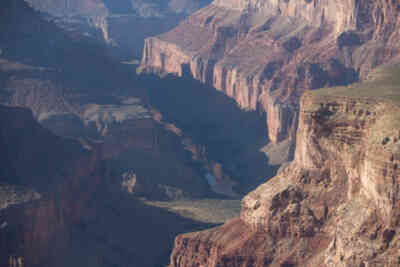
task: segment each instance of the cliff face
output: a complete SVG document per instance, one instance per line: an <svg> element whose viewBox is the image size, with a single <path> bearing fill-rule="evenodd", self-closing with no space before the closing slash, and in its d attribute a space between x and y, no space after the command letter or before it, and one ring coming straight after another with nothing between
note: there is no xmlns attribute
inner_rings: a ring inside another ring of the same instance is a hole
<svg viewBox="0 0 400 267"><path fill-rule="evenodd" d="M121 182L123 174L133 170L142 189L134 192L153 199L173 199L185 196L203 196L212 192L203 176L204 170L195 166L198 162L191 159L179 136L161 122L154 119L147 103L144 90L136 87L135 81L122 65L111 60L102 48L80 39L74 39L51 23L44 20L23 1L6 1L0 10L3 30L0 34L1 45L4 49L0 59L0 103L9 106L25 107L31 109L35 118L48 129L60 136L79 139L88 147L92 148L91 140L102 142L100 158L108 161ZM17 172L33 172L27 168L20 168L19 161L14 167ZM30 163L28 154L19 157L25 160L21 165ZM10 142L15 142L23 146L33 146L11 138ZM46 41L48 35L57 37L51 42ZM53 166L62 166L62 159ZM43 153L49 157L54 153ZM34 170L41 170L42 165ZM35 37L26 38L28 34ZM30 50L35 48L35 54ZM17 48L12 45L18 43Z"/></svg>
<svg viewBox="0 0 400 267"><path fill-rule="evenodd" d="M153 207L145 206L121 189L121 179L110 163L110 156L115 156L111 153L121 153L126 147L115 145L113 152L103 144L79 142L55 136L37 123L28 109L5 107L1 106L0 111L0 160L0 265L12 267L47 266L102 266L115 265L152 266L165 263L166 255L170 248L173 236L186 230L194 230L204 227L200 224ZM143 153L130 155L131 160L138 160L140 155L149 161L149 157ZM136 126L138 132L155 129L143 123L142 127ZM136 148L145 145L136 136L130 140L139 143ZM167 162L169 169L174 169L174 158ZM180 171L190 178L190 172ZM143 164L143 169L152 167ZM170 227L165 228L166 222ZM138 175L142 174L138 168ZM132 143L125 146L131 147Z"/></svg>
<svg viewBox="0 0 400 267"><path fill-rule="evenodd" d="M231 8L242 11L251 10L255 10L264 14L280 15L284 16L301 18L306 20L314 25L318 27L325 23L331 24L333 27L336 33L338 33L349 30L355 29L357 21L357 14L359 6L358 2L353 0L337 1L329 1L325 0L319 1L292 1L274 0L270 1L256 0L238 0L240 1L215 0L214 4L222 7Z"/></svg>
<svg viewBox="0 0 400 267"><path fill-rule="evenodd" d="M195 78L210 84L235 99L242 108L249 110L260 110L267 113L268 134L272 142L278 142L288 137L294 136L297 120L299 97L303 91L333 85L349 84L359 78L363 79L372 68L391 60L399 55L398 39L399 7L396 3L384 1L261 1L233 1L219 0L200 10L185 20L172 31L146 40L142 60L142 69L172 73L181 75L188 69Z"/></svg>
<svg viewBox="0 0 400 267"><path fill-rule="evenodd" d="M400 124L398 94L399 79L391 77L388 83L378 81L347 87L325 89L307 93L301 98L299 125L296 144L295 159L289 166L280 171L278 175L249 194L242 201L242 210L239 218L218 228L207 231L178 236L171 258L171 266L397 266L400 246L398 233L400 205L399 180L400 141L399 130Z"/></svg>
<svg viewBox="0 0 400 267"><path fill-rule="evenodd" d="M28 264L19 266L28 266L32 264L37 264L44 258L48 257L53 245L66 245L68 233L67 229L68 225L76 223L87 213L87 195L81 194L75 198L71 197L71 189L79 193L79 184L90 177L94 185L98 182L100 173L96 171L96 158L94 154L86 150L77 142L64 140L52 134L37 123L29 110L20 108L11 108L2 106L0 110L0 125L1 135L0 139L2 166L0 175L1 179L2 196L1 200L2 204L1 216L2 226L0 230L1 248L0 259L4 267L9 262L22 260ZM53 244L54 235L58 235L57 244ZM2 202L9 202L7 196L14 200L6 205ZM96 185L91 189L96 191Z"/></svg>

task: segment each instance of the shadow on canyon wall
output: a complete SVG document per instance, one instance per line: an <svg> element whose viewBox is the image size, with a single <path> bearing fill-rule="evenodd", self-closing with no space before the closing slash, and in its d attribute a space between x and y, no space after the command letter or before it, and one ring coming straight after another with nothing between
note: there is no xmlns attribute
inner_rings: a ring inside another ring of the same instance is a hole
<svg viewBox="0 0 400 267"><path fill-rule="evenodd" d="M188 72L182 77L177 77L173 75L168 75L161 78L154 75L147 74L136 77L136 85L148 88L149 100L150 104L161 111L167 121L171 121L198 144L205 147L208 159L222 164L225 173L239 184L234 189L241 193L246 193L276 173L278 167L269 165L268 160L264 153L260 152L260 148L269 142L266 133L265 114L252 111L243 111L232 98L217 90L194 79Z"/></svg>

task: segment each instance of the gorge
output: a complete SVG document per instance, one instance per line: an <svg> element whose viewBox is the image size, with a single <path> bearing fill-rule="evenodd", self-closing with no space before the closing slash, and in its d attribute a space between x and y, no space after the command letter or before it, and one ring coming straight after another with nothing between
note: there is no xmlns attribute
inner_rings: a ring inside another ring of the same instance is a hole
<svg viewBox="0 0 400 267"><path fill-rule="evenodd" d="M399 53L398 40L398 16L399 4L395 2L378 1L285 1L216 1L187 18L171 31L146 40L141 65L144 70L171 73L181 75L186 67L198 80L211 84L231 97L245 110L258 110L266 113L269 139L275 143L294 137L296 129L299 98L304 91L328 86L349 84L365 77L371 69L381 64L396 61Z"/></svg>
<svg viewBox="0 0 400 267"><path fill-rule="evenodd" d="M90 266L187 267L313 266L341 266L345 267L400 266L399 241L400 87L399 2L386 0L302 0L202 0L138 1L75 0L67 1L3 0L0 10L0 266L15 267Z"/></svg>
<svg viewBox="0 0 400 267"><path fill-rule="evenodd" d="M299 128L297 135L295 156L293 162L281 171L273 178L243 198L240 217L214 229L177 236L170 266L354 266L399 266L398 212L399 192L398 179L399 175L398 164L400 153L398 67L388 70L380 70L375 79L358 85L339 88L331 88L307 92L301 97Z"/></svg>

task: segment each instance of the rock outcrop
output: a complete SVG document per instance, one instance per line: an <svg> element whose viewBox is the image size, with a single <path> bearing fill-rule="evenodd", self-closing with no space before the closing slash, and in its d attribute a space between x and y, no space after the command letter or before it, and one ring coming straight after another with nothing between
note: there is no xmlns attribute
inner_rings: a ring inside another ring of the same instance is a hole
<svg viewBox="0 0 400 267"><path fill-rule="evenodd" d="M177 236L170 266L176 267L183 266L336 266L399 266L399 251L400 173L399 169L400 157L400 139L399 68L374 72L374 80L346 87L331 88L307 92L301 97L299 127L297 133L296 148L294 160L289 166L281 170L278 175L249 194L242 201L242 208L240 217L220 227L205 231Z"/></svg>
<svg viewBox="0 0 400 267"><path fill-rule="evenodd" d="M205 178L205 171L201 163L192 159L182 142L181 137L160 120L156 120L146 100L144 89L139 89L130 73L123 69L123 65L112 61L102 48L80 39L74 39L50 22L44 20L26 4L22 1L7 1L0 11L3 12L0 39L5 51L0 60L0 103L11 107L23 107L31 109L36 120L59 136L78 139L88 148L92 148L92 142L101 143L101 148L98 156L103 160L109 161L111 170L121 176L118 181L122 182L122 175L128 170L134 170L139 181L146 184L146 190L142 191L142 195L151 199L175 199L185 197L198 197L212 193ZM53 42L43 41L50 35L57 37ZM56 55L42 56L54 48ZM32 61L30 49L36 48L35 57ZM12 45L16 43L23 52L19 53ZM25 38L29 31L33 38ZM20 171L30 169L16 168ZM9 27L15 30L11 33ZM63 164L61 159L58 164Z"/></svg>
<svg viewBox="0 0 400 267"><path fill-rule="evenodd" d="M179 114L178 122L184 122L178 126L173 119L168 122L158 119L162 115L150 108L148 88L198 86L187 82L180 82L176 79L167 81L153 78L142 81L133 77L128 65L116 63L109 58L102 48L88 44L84 40L71 38L53 24L42 19L26 5L17 5L2 17L0 36L1 44L4 50L0 63L0 103L10 106L26 107L32 110L35 117L40 123L58 135L66 137L97 140L105 143L103 150L108 159L121 164L113 164L121 176L127 171L132 170L136 173L138 181L144 186L140 192L149 198L165 199L203 196L211 192L204 177L210 171L216 178L215 191L227 193L233 196L233 191L246 193L266 177L271 175L272 169L264 166L265 156L256 150L247 153L249 140L255 143L265 139L263 135L264 131L263 119L240 111L233 102L213 90L208 90L215 94L202 94L194 96L187 92L182 92L198 101L200 98L209 103L207 107L197 102L192 111L187 113L187 101L181 101L173 106L165 103L172 103L174 97L164 90L158 94L162 101L160 110L166 118L171 119L172 115ZM242 117L234 121L226 120L234 113ZM50 42L44 41L49 35L58 37ZM190 126L194 118L198 124L194 127ZM196 133L206 129L206 136ZM25 38L30 31L34 38ZM7 32L10 28L16 29L13 33ZM230 137L226 136L225 131L231 132ZM219 112L222 107L225 111Z"/></svg>
<svg viewBox="0 0 400 267"><path fill-rule="evenodd" d="M146 40L142 59L141 68L150 71L173 73L180 75L189 72L197 79L210 84L235 99L242 108L248 110L259 110L267 113L268 136L275 143L294 136L297 123L299 97L306 90L335 85L344 85L366 77L369 71L380 64L388 62L399 56L399 6L396 2L343 0L331 1L287 1L281 0L238 1L218 0L192 15L169 32Z"/></svg>
<svg viewBox="0 0 400 267"><path fill-rule="evenodd" d="M49 266L88 266L129 265L152 266L165 263L168 251L176 234L189 229L195 230L205 226L159 209L146 206L121 190L120 177L110 168L102 143L84 143L56 136L35 121L31 112L24 108L15 108L0 106L0 115L0 265L10 267ZM170 226L165 230L165 223Z"/></svg>
<svg viewBox="0 0 400 267"><path fill-rule="evenodd" d="M77 142L65 140L52 134L37 123L29 109L2 107L0 108L1 152L1 171L0 175L2 192L1 204L2 208L0 217L3 225L0 230L1 247L0 260L2 266L14 266L11 262L23 261L25 265L14 265L18 266L28 266L39 263L44 258L48 257L53 246L67 243L66 225L76 223L87 210L87 202L82 199L86 197L79 193L75 198L67 194L74 194L69 189L76 187L89 177L100 176L95 171L97 162L93 154L86 150ZM55 235L58 235L57 244L51 242ZM95 185L92 190L97 190Z"/></svg>

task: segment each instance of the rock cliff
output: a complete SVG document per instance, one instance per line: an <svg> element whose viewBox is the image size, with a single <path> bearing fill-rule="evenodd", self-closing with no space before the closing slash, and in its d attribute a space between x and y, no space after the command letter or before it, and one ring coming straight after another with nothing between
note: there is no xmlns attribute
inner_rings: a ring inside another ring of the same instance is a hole
<svg viewBox="0 0 400 267"><path fill-rule="evenodd" d="M37 123L28 109L0 106L0 113L0 257L0 265L12 267L47 266L109 266L115 265L152 266L165 263L166 257L175 235L183 231L204 228L202 224L182 218L168 212L142 204L130 195L122 191L119 174L114 172L107 160L110 153L105 153L103 144L80 142L56 136ZM170 226L165 230L165 222Z"/></svg>
<svg viewBox="0 0 400 267"><path fill-rule="evenodd" d="M71 197L70 189L76 187L89 177L99 176L99 172L95 175L96 163L95 155L84 149L78 142L65 140L52 134L37 123L29 110L21 108L0 107L1 155L2 162L0 175L2 192L1 199L2 206L0 218L3 226L0 230L1 248L0 258L2 266L7 266L8 261L12 267L12 256L17 262L23 259L27 266L38 263L44 258L48 257L53 245L66 245L67 225L75 223L87 212L87 202L81 199L87 197L79 193L75 198ZM58 235L57 243L51 242L55 235Z"/></svg>
<svg viewBox="0 0 400 267"><path fill-rule="evenodd" d="M212 193L204 176L206 171L192 158L183 144L180 136L173 131L163 122L155 119L146 100L145 90L137 87L135 80L122 64L112 60L102 48L85 40L73 38L52 23L45 20L22 1L6 1L0 9L2 22L1 26L0 41L5 53L0 56L0 103L9 106L25 107L31 109L36 120L59 136L78 139L90 148L93 140L102 143L100 158L109 161L113 171L119 174L121 183L123 173L133 170L137 174L138 183L143 185L142 189L134 192L152 199L173 199L185 197L203 196ZM46 41L48 35L57 37L51 42ZM29 171L28 170L16 166L17 171ZM35 37L26 38L29 33ZM12 35L9 29L14 29ZM34 54L30 49L36 49ZM17 48L12 45L18 43ZM64 161L60 160L59 165Z"/></svg>
<svg viewBox="0 0 400 267"><path fill-rule="evenodd" d="M267 113L268 134L272 142L276 143L294 135L297 124L299 96L306 90L335 85L344 85L366 77L370 70L399 56L399 13L400 7L398 3L385 1L358 1L352 0L320 1L240 0L236 1L218 0L192 15L169 32L146 40L142 59L141 68L150 71L159 71L181 75L188 71L197 79L210 84L235 99L242 108L248 110L258 110Z"/></svg>
<svg viewBox="0 0 400 267"><path fill-rule="evenodd" d="M307 92L301 97L295 155L294 160L288 167L282 169L276 176L246 196L242 201L241 217L222 226L206 231L182 235L176 238L170 266L315 266L399 266L399 235L400 189L399 177L400 143L399 68L376 71L365 83L344 87L330 88Z"/></svg>

